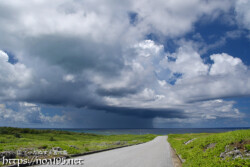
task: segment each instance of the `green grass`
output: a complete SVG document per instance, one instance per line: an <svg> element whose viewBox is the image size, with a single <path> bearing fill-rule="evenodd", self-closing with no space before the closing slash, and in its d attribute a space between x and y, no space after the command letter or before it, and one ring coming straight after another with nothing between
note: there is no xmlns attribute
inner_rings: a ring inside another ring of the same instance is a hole
<svg viewBox="0 0 250 167"><path fill-rule="evenodd" d="M241 158L233 160L232 158L228 158L223 161L219 154L225 151L225 146L239 142L246 141L250 141L250 130L239 130L235 131L223 133L216 133L212 134L207 133L195 134L172 134L168 135L168 140L172 147L176 149L177 154L181 155L181 157L186 160L183 164L184 167L226 167L230 166L235 167L250 166L250 159L241 159ZM206 146L212 143L216 143L215 147L206 149ZM192 142L186 145L183 143L194 138L198 138ZM250 149L250 145L245 145L245 149Z"/></svg>
<svg viewBox="0 0 250 167"><path fill-rule="evenodd" d="M250 151L250 145L249 144L245 146L248 151Z"/></svg>
<svg viewBox="0 0 250 167"><path fill-rule="evenodd" d="M45 130L24 129L18 128L0 127L0 152L5 151L14 151L27 148L38 150L49 150L53 147L60 147L65 150L70 154L74 154L83 153L91 151L95 151L104 149L113 148L125 145L130 145L149 141L156 137L156 135L100 135L81 133L63 131Z"/></svg>

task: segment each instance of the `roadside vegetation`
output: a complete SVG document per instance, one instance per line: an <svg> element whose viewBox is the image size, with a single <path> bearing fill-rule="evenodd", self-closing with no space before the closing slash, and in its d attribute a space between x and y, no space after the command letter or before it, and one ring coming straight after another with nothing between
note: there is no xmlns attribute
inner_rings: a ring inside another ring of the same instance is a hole
<svg viewBox="0 0 250 167"><path fill-rule="evenodd" d="M100 150L112 148L119 147L126 145L132 145L140 143L149 141L155 138L157 136L152 134L146 135L101 135L81 133L64 131L46 130L27 129L4 127L0 127L0 153L3 152L10 151L15 152L19 150L25 150L40 151L51 150L52 148L59 147L63 150L66 150L69 155L83 153Z"/></svg>
<svg viewBox="0 0 250 167"><path fill-rule="evenodd" d="M129 145L136 144L149 141L156 137L156 135L150 135L152 134L146 135L100 135L81 133L64 131L46 130L25 129L5 127L0 127L0 151L13 151L24 148L41 149L50 149L53 147L60 147L65 150L70 154L84 153L84 152L100 150L109 148L118 147L124 145Z"/></svg>
<svg viewBox="0 0 250 167"><path fill-rule="evenodd" d="M184 167L230 167L228 166L237 167L250 167L250 130L239 130L237 131L228 132L222 133L211 133L189 134L172 134L168 135L168 140L171 145L176 151L177 154L185 161L183 164Z"/></svg>

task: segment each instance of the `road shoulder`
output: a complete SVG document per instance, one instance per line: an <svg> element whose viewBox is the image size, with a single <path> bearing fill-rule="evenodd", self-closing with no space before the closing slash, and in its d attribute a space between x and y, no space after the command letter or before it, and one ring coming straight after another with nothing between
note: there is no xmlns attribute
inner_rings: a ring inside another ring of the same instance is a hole
<svg viewBox="0 0 250 167"><path fill-rule="evenodd" d="M182 167L182 163L176 152L171 146L170 144L170 146L171 154L173 166L176 167Z"/></svg>

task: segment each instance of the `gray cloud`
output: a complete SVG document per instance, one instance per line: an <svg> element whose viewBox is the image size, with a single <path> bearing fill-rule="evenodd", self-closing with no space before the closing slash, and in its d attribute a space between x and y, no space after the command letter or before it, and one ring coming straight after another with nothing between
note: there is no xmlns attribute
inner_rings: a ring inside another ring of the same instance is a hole
<svg viewBox="0 0 250 167"><path fill-rule="evenodd" d="M66 125L77 128L81 127L86 128L153 128L152 119L150 118L143 118L135 117L132 115L122 115L112 112L108 112L99 110L83 109L70 109L70 113L69 111L65 111L67 119L68 118L70 118L70 121L63 123Z"/></svg>
<svg viewBox="0 0 250 167"><path fill-rule="evenodd" d="M93 109L106 111L109 112L124 115L133 116L141 118L154 118L158 117L167 118L181 118L181 119L189 117L188 116L188 115L184 113L184 111L180 109L162 108L141 108L123 107L105 106L94 106Z"/></svg>
<svg viewBox="0 0 250 167"><path fill-rule="evenodd" d="M145 40L146 35L153 33L164 38L175 39L180 37L193 30L195 22L204 17L209 21L218 17L219 13L227 11L232 7L232 1L209 1L195 0L191 2L184 2L180 0L169 2L159 0L153 3L147 0L118 2L114 1L88 1L80 2L76 1L56 0L52 2L42 1L21 2L13 0L9 2L0 2L0 25L1 38L0 43L0 50L7 50L14 54L18 60L18 64L11 64L7 62L8 56L5 52L0 51L0 101L17 101L59 106L69 106L83 109L88 108L95 111L105 110L113 119L115 114L128 117L136 122L135 118L146 121L148 126L156 118L181 120L196 116L201 113L195 109L214 112L213 116L203 113L206 119L224 117L220 112L210 107L210 100L225 97L249 96L249 68L240 59L224 53L216 54L209 56L214 62L210 64L206 64L192 42L183 41L178 43L179 47L174 53L169 53L158 41ZM227 110L225 117L233 117L241 115L234 111L233 103ZM137 13L136 24L132 23L128 14L131 10ZM168 83L173 77L176 81L174 85ZM174 77L177 72L182 77ZM229 106L226 102L219 105ZM169 61L169 57L175 59L175 61Z"/></svg>
<svg viewBox="0 0 250 167"><path fill-rule="evenodd" d="M113 45L107 45L109 44L95 42L88 39L80 39L82 38L64 36L60 34L56 35L43 35L35 38L31 38L26 41L27 46L25 47L29 56L41 58L49 64L59 66L65 70L71 73L78 73L84 70L94 70L103 73L107 73L111 75L120 70L123 66L123 60L121 56L121 50L120 46L115 44Z"/></svg>
<svg viewBox="0 0 250 167"><path fill-rule="evenodd" d="M97 89L96 93L97 91L97 95L98 94L101 96L111 96L122 97L130 94L134 94L138 92L138 91L140 91L135 88L127 88L111 89L103 89L99 88L101 89Z"/></svg>

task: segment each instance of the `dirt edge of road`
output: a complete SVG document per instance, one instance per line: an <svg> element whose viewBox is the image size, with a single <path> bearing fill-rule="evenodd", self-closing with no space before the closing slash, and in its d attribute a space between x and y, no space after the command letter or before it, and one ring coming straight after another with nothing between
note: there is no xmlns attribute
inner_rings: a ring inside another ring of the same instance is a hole
<svg viewBox="0 0 250 167"><path fill-rule="evenodd" d="M171 150L170 148L171 152L171 154L173 165L175 167L182 167L182 163L179 157L174 149L170 146Z"/></svg>

